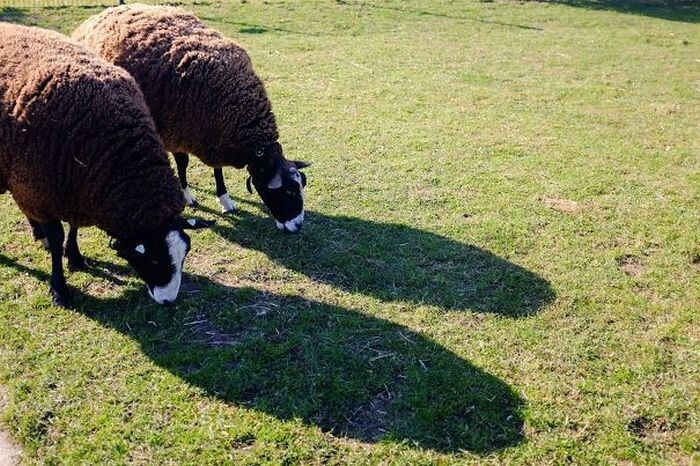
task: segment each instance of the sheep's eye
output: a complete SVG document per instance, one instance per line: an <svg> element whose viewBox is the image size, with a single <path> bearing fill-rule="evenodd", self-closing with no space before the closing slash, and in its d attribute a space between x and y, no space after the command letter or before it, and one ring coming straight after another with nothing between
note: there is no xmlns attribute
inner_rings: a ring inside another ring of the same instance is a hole
<svg viewBox="0 0 700 466"><path fill-rule="evenodd" d="M288 195L292 195L294 194L291 190L287 190L286 192Z"/></svg>

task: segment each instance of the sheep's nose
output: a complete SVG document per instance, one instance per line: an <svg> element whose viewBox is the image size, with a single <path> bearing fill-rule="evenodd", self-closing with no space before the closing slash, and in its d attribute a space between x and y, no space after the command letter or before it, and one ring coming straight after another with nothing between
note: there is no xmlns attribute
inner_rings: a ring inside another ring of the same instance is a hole
<svg viewBox="0 0 700 466"><path fill-rule="evenodd" d="M281 229L286 233L298 233L301 229L303 225L304 219L304 213L302 210L302 213L296 217L290 220L283 223L277 222L279 228L281 225Z"/></svg>
<svg viewBox="0 0 700 466"><path fill-rule="evenodd" d="M169 306L173 304L173 301L167 299L165 299L160 303L164 306Z"/></svg>
<svg viewBox="0 0 700 466"><path fill-rule="evenodd" d="M286 233L297 233L301 231L303 225L303 221L300 221L296 222L286 222L284 226L285 226L284 231Z"/></svg>
<svg viewBox="0 0 700 466"><path fill-rule="evenodd" d="M293 233L297 233L301 231L303 225L303 221L298 221L293 224L293 230L290 231Z"/></svg>

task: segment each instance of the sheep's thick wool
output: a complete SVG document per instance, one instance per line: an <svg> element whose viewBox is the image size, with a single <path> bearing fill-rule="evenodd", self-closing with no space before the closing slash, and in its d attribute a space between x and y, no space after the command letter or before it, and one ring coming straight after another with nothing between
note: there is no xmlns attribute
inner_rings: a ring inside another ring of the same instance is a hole
<svg viewBox="0 0 700 466"><path fill-rule="evenodd" d="M192 14L180 8L132 4L111 8L90 18L73 33L74 38L110 62L124 68L133 76L143 92L165 146L170 152L193 153L211 167L231 166L242 168L247 165L255 148L274 144L278 138L277 126L264 85L253 70L249 56L239 45L204 24Z"/></svg>
<svg viewBox="0 0 700 466"><path fill-rule="evenodd" d="M0 192L9 190L26 217L41 222L62 220L77 226L95 225L116 237L140 236L166 228L184 209L184 199L141 92L134 80L127 72L105 61L61 34L36 28L0 23L0 179Z"/></svg>

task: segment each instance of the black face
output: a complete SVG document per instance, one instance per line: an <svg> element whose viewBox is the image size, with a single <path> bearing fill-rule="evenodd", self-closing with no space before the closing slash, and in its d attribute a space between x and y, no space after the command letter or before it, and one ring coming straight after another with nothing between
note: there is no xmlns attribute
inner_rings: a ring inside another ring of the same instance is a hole
<svg viewBox="0 0 700 466"><path fill-rule="evenodd" d="M252 182L256 190L276 221L277 226L281 231L295 233L301 230L304 218L304 189L306 185L306 175L299 170L309 165L307 162L283 161L270 173L259 174L253 171L252 176ZM249 178L248 189L252 192Z"/></svg>
<svg viewBox="0 0 700 466"><path fill-rule="evenodd" d="M177 297L181 282L184 260L191 247L191 242L189 237L183 230L208 228L214 223L191 219L186 220L178 217L174 219L170 226L159 233L133 239L115 239L111 245L114 250L132 266L140 277L146 282L150 296L160 304L168 304L174 302Z"/></svg>
<svg viewBox="0 0 700 466"><path fill-rule="evenodd" d="M125 259L134 269L139 276L146 283L150 296L160 304L174 303L179 290L184 259L191 247L191 241L188 235L181 229L172 229L160 235L127 241L117 240L113 243L113 247L119 256Z"/></svg>

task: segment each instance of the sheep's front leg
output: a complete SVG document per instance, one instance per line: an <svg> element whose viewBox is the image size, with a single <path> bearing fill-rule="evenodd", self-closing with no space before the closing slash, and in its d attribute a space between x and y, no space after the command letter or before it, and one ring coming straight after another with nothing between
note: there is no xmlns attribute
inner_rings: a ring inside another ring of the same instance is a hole
<svg viewBox="0 0 700 466"><path fill-rule="evenodd" d="M70 271L86 270L87 266L85 260L79 250L77 239L78 227L70 225L67 239L65 244L64 253L68 263L68 267Z"/></svg>
<svg viewBox="0 0 700 466"><path fill-rule="evenodd" d="M51 254L52 269L50 283L50 292L52 296L52 300L55 305L68 308L72 308L72 302L65 279L62 262L63 252L64 232L63 227L60 221L51 221L53 222L42 223L41 225L48 241Z"/></svg>
<svg viewBox="0 0 700 466"><path fill-rule="evenodd" d="M49 248L48 239L47 241L46 235L40 223L30 219L28 219L29 224L31 228L34 240L41 242L43 247L48 250Z"/></svg>
<svg viewBox="0 0 700 466"><path fill-rule="evenodd" d="M176 163L177 171L184 197L188 206L196 207L198 204L192 193L189 189L187 179L187 173L186 173L189 162L189 155L186 153L179 153L172 153Z"/></svg>
<svg viewBox="0 0 700 466"><path fill-rule="evenodd" d="M222 213L233 213L235 210L235 206L233 202L228 195L223 176L223 172L222 168L214 168L214 174L216 186L216 193L217 197L222 209Z"/></svg>

